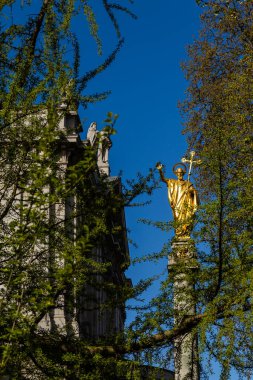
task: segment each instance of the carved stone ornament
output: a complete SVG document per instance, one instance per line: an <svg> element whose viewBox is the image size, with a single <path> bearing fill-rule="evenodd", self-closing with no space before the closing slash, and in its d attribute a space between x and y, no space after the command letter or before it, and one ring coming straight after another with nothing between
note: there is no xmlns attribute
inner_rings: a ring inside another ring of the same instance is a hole
<svg viewBox="0 0 253 380"><path fill-rule="evenodd" d="M89 127L87 134L87 139L88 143L92 146L96 146L95 144L97 144L97 161L98 168L100 173L108 176L110 175L109 158L109 151L112 145L109 132L105 130L98 131L97 128L97 124L96 122L92 122Z"/></svg>

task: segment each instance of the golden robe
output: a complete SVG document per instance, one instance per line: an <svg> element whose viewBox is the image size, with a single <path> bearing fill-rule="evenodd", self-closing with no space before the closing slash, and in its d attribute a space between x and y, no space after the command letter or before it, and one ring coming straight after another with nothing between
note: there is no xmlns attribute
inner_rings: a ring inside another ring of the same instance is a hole
<svg viewBox="0 0 253 380"><path fill-rule="evenodd" d="M187 181L183 180L169 179L165 179L168 189L168 197L170 205L171 206L175 222L178 222L178 226L176 229L176 235L188 235L191 228L193 217L196 211L199 204L198 194L191 183Z"/></svg>

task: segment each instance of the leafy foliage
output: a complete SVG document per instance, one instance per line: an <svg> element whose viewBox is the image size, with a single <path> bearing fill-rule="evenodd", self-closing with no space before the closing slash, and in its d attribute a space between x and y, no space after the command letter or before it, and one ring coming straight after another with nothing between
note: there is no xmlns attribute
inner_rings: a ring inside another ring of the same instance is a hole
<svg viewBox="0 0 253 380"><path fill-rule="evenodd" d="M252 22L253 6L251 1L207 1L199 3L205 5L202 17L203 26L199 38L189 49L190 60L184 65L186 76L190 83L187 100L181 105L185 118L185 132L188 136L190 149L196 150L203 162L198 171L197 182L203 204L199 214L199 230L194 237L205 246L204 251L200 256L201 268L198 278L198 288L199 310L208 312L208 318L202 327L203 331L207 328L207 333L202 336L209 351L223 366L222 378L228 378L231 366L234 366L245 374L252 369L252 280L252 197L250 189L252 185L252 88L252 63L253 47ZM219 323L216 318L221 310L223 316Z"/></svg>
<svg viewBox="0 0 253 380"><path fill-rule="evenodd" d="M0 102L0 226L0 286L0 372L14 379L100 378L109 374L116 359L100 359L100 354L92 355L86 347L92 342L75 342L75 311L85 286L96 287L105 286L109 302L93 306L108 309L112 306L121 308L129 294L129 287L118 289L119 283L101 281L112 269L112 257L106 262L94 256L94 246L107 246L111 236L117 236L122 228L117 220L117 214L124 204L124 199L115 190L115 183L111 183L98 174L96 163L96 147L88 146L84 149L77 137L77 159L66 160L64 153L68 144L68 135L79 131L62 129L62 121L71 114L76 115L79 104L86 105L104 98L106 94L92 96L85 93L86 83L107 68L115 58L123 42L119 40L118 45L99 67L87 73L79 73L79 41L72 29L73 18L81 11L85 15L83 22L87 22L100 52L102 47L93 6L86 1L22 1L22 8L18 11L24 17L15 18L19 1L2 1L1 5ZM54 323L54 310L62 310L62 302L66 305L65 312L67 323L61 330ZM111 134L115 133L114 126L117 116L109 112L105 121L105 130ZM45 317L50 320L51 331L40 329L41 324L45 323ZM107 12L113 8L108 2L100 2ZM74 225L78 219L80 227L76 229L73 237ZM128 263L120 261L116 264L127 267ZM77 201L78 207L70 206ZM68 50L73 52L72 59ZM115 224L107 222L113 219Z"/></svg>

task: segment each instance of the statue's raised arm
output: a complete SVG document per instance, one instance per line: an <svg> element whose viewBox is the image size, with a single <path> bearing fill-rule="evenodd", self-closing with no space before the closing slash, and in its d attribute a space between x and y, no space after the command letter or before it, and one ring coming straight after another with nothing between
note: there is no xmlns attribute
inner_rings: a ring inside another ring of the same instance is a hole
<svg viewBox="0 0 253 380"><path fill-rule="evenodd" d="M156 165L156 168L159 172L161 180L162 181L166 183L167 183L166 178L165 179L163 171L162 168L163 170L163 166L159 161Z"/></svg>

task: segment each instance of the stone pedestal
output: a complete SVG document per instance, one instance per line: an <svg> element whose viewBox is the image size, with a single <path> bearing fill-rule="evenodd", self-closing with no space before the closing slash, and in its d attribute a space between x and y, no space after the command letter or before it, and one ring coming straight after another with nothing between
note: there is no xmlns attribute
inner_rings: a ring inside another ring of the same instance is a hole
<svg viewBox="0 0 253 380"><path fill-rule="evenodd" d="M198 269L198 265L196 256L196 252L194 244L190 239L187 240L179 239L172 242L172 252L169 258L168 268L170 272L173 272L174 278L174 299L175 321L176 325L186 317L194 315L196 311L194 296L194 272ZM175 380L199 380L198 344L196 334L192 333L187 333L175 339L174 344L175 351L174 355L175 375Z"/></svg>

